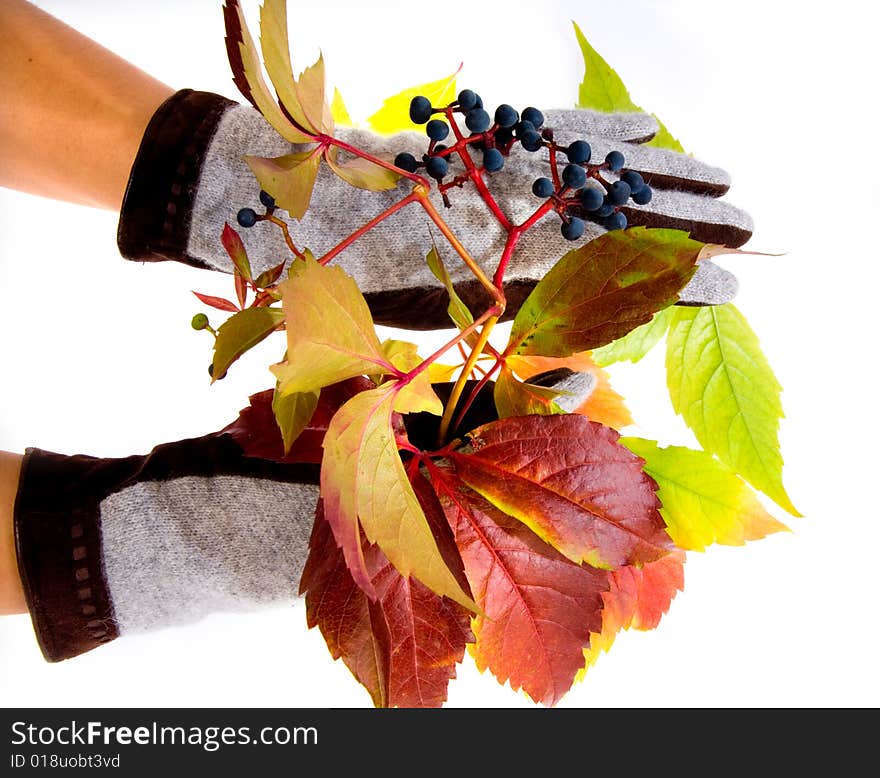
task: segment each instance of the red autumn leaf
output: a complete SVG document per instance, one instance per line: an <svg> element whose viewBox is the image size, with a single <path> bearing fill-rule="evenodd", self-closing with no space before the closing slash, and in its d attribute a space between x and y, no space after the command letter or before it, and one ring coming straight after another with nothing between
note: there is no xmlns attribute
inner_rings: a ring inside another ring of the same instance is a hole
<svg viewBox="0 0 880 778"><path fill-rule="evenodd" d="M234 282L236 293L240 308L244 309L247 299L247 285L245 279L240 274L236 272L234 278Z"/></svg>
<svg viewBox="0 0 880 778"><path fill-rule="evenodd" d="M449 680L455 677L455 667L462 660L466 644L474 639L469 627L470 615L466 609L450 600L438 596L414 578L402 577L376 545L364 547L364 557L377 598L373 603L355 583L319 504L310 544L310 553L301 580L300 591L305 594L308 626L319 626L334 658L341 658L360 682L366 687L377 707L440 707L446 699Z"/></svg>
<svg viewBox="0 0 880 778"><path fill-rule="evenodd" d="M230 434L243 449L246 455L280 462L320 464L323 454L322 446L324 435L334 414L342 404L359 392L373 387L373 383L367 378L353 378L323 388L315 412L306 427L293 444L290 451L285 455L283 439L272 408L274 389L265 390L249 396L249 405L240 411L238 418L221 431Z"/></svg>
<svg viewBox="0 0 880 778"><path fill-rule="evenodd" d="M224 298L193 292L196 297L205 304L218 309L234 313L240 310L234 303Z"/></svg>
<svg viewBox="0 0 880 778"><path fill-rule="evenodd" d="M618 443L618 432L576 414L514 417L490 423L470 433L472 453L455 452L451 455L460 479L506 513L522 521L546 541L574 561L612 569L628 564L644 564L666 555L673 547L660 514L655 482L643 470L643 461Z"/></svg>
<svg viewBox="0 0 880 778"><path fill-rule="evenodd" d="M245 247L239 234L228 223L224 223L224 227L221 236L221 242L231 259L237 272L243 279L248 281L252 280L252 273L250 264Z"/></svg>
<svg viewBox="0 0 880 778"><path fill-rule="evenodd" d="M280 277L288 261L282 260L279 264L262 272L255 280L254 283L259 289L264 289L273 285Z"/></svg>
<svg viewBox="0 0 880 778"><path fill-rule="evenodd" d="M454 532L465 570L477 603L484 613L474 620L475 645L472 653L479 670L489 668L501 683L509 681L513 690L522 689L535 701L549 706L557 703L569 688L584 663L583 651L590 643L590 633L601 630L602 593L608 589L608 572L572 562L543 541L521 522L504 513L462 484L452 470L430 465L432 484Z"/></svg>

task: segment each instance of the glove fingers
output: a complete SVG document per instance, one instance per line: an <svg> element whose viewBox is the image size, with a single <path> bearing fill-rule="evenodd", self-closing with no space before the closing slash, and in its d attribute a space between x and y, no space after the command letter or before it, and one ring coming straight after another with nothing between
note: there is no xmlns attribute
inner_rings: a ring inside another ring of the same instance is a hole
<svg viewBox="0 0 880 778"><path fill-rule="evenodd" d="M610 113L579 109L572 110L552 110L544 112L545 126L551 128L562 136L569 138L568 142L587 136L600 136L610 141L638 144L651 140L659 130L659 124L652 115L642 112L618 112Z"/></svg>
<svg viewBox="0 0 880 778"><path fill-rule="evenodd" d="M719 305L727 303L734 299L738 291L738 282L734 274L715 264L710 260L704 260L699 263L697 271L690 281L679 294L679 305L688 306L696 306Z"/></svg>

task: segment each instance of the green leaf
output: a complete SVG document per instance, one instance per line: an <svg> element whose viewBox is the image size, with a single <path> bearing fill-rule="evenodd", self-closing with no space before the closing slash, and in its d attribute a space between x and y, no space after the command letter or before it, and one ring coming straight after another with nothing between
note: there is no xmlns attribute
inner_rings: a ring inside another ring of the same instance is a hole
<svg viewBox="0 0 880 778"><path fill-rule="evenodd" d="M668 335L666 361L668 386L675 411L682 416L705 450L716 455L752 485L794 516L800 515L791 502L782 484L783 461L778 440L779 420L784 417L780 400L781 388L760 348L758 340L743 316L732 303L718 306L694 307L676 307Z"/></svg>
<svg viewBox="0 0 880 778"><path fill-rule="evenodd" d="M691 240L684 231L635 227L627 230L609 232L564 255L534 288L516 315L511 331L509 352L547 356L566 356L605 345L649 321L653 314L677 301L678 294L695 272L697 259L704 244Z"/></svg>
<svg viewBox="0 0 880 778"><path fill-rule="evenodd" d="M338 162L335 156L329 155L324 157L333 171L341 178L353 186L362 189L372 191L385 191L395 188L400 178L398 174L371 161L360 157L354 157L342 163Z"/></svg>
<svg viewBox="0 0 880 778"><path fill-rule="evenodd" d="M227 48L236 78L236 83L246 96L263 116L282 137L292 143L309 143L314 139L296 127L284 114L263 78L262 68L255 44L245 22L244 16L237 0L227 0L224 12L227 35Z"/></svg>
<svg viewBox="0 0 880 778"><path fill-rule="evenodd" d="M787 528L768 513L748 486L734 471L707 452L679 446L660 447L656 442L639 438L621 438L619 442L645 461L644 471L658 483L658 494L662 504L661 511L674 542L680 549L702 551L710 544L741 545Z"/></svg>
<svg viewBox="0 0 880 778"><path fill-rule="evenodd" d="M631 331L623 337L592 351L591 356L598 365L604 367L617 362L626 361L637 363L662 339L668 329L673 309L669 307L657 312L650 321Z"/></svg>
<svg viewBox="0 0 880 778"><path fill-rule="evenodd" d="M300 393L296 392L285 395L278 391L277 386L272 399L272 408L276 421L281 432L284 446L284 453L287 454L293 444L311 420L319 401L320 391L306 392Z"/></svg>
<svg viewBox="0 0 880 778"><path fill-rule="evenodd" d="M628 90L619 76L608 63L590 44L577 24L573 23L577 39L584 59L585 71L583 80L579 87L578 99L576 107L603 112L638 112L644 110L633 102ZM659 131L647 145L684 152L680 142L672 135L661 121L655 116L660 127Z"/></svg>
<svg viewBox="0 0 880 778"><path fill-rule="evenodd" d="M506 365L502 369L495 383L494 394L494 399L499 418L505 418L532 414L543 415L560 414L565 412L554 402L561 393L560 391L523 382L518 379Z"/></svg>
<svg viewBox="0 0 880 778"><path fill-rule="evenodd" d="M294 261L290 267L288 280L279 285L287 330L287 360L271 368L278 380L280 393L310 392L355 376L380 372L393 372L384 357L368 306L355 281L338 266L323 266L312 259Z"/></svg>
<svg viewBox="0 0 880 778"><path fill-rule="evenodd" d="M450 299L447 309L450 319L462 331L472 324L474 320L471 312L458 295L453 285L451 277L435 245L434 244L426 257L426 262L433 275L441 282L448 292Z"/></svg>
<svg viewBox="0 0 880 778"><path fill-rule="evenodd" d="M298 220L302 218L309 206L321 159L321 153L317 147L311 151L297 152L274 158L265 158L253 156L243 157L262 188L274 197L278 206L288 211L292 217Z"/></svg>
<svg viewBox="0 0 880 778"><path fill-rule="evenodd" d="M415 130L423 132L425 126L414 124L409 117L409 108L412 98L418 95L426 96L434 106L445 106L454 101L457 95L456 80L460 68L450 76L406 89L384 101L382 107L368 118L368 123L371 129L380 134L391 134L406 130Z"/></svg>
<svg viewBox="0 0 880 778"><path fill-rule="evenodd" d="M248 350L263 340L279 326L284 318L283 311L277 308L259 307L242 310L231 317L219 327L214 346L213 368L212 373L215 381L223 376L229 366Z"/></svg>
<svg viewBox="0 0 880 778"><path fill-rule="evenodd" d="M412 575L436 593L450 598L473 611L480 611L463 590L446 564L425 515L409 481L399 455L392 425L392 415L396 392L393 384L360 393L347 401L333 417L324 439L324 455L321 467L321 490L325 514L355 580L367 594L375 599L376 593L365 563L359 532L360 527L369 541L378 545L397 570L404 576Z"/></svg>

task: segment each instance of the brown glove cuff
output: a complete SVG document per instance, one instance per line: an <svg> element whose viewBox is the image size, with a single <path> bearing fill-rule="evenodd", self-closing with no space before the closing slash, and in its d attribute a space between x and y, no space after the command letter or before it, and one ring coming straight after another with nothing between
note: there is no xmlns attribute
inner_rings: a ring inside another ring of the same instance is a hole
<svg viewBox="0 0 880 778"><path fill-rule="evenodd" d="M120 214L117 237L118 248L125 258L138 261L158 261L173 260L201 268L208 266L187 254L187 244L194 198L204 157L222 115L235 102L216 94L185 89L177 92L166 100L156 111L146 129L130 175Z"/></svg>
<svg viewBox="0 0 880 778"><path fill-rule="evenodd" d="M47 662L56 662L84 653L113 640L118 636L101 561L99 514L97 500L71 500L65 484L75 484L79 479L71 478L70 459L79 459L82 466L88 468L91 457L72 458L28 448L23 462L15 508L15 542L21 580L39 645Z"/></svg>

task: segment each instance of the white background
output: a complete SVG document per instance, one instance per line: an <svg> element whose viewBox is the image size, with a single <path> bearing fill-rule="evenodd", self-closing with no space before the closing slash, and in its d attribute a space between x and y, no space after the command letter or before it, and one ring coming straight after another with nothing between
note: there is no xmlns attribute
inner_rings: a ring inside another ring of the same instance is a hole
<svg viewBox="0 0 880 778"><path fill-rule="evenodd" d="M479 90L487 102L565 108L573 103L583 70L571 23L573 19L626 81L636 102L656 112L694 155L730 170L735 182L729 198L752 213L757 228L748 248L786 256L724 258L742 281L737 303L758 334L785 392L781 439L787 488L805 518L787 521L794 531L736 548L716 547L688 555L685 590L653 633L625 633L560 706L875 706L880 700L877 665L878 431L875 391L878 191L875 32L870 3L646 1L371 3L290 3L295 65L311 63L320 47L355 119L367 117L387 95L464 67L458 84ZM0 190L0 448L19 452L31 445L66 453L114 456L143 453L159 443L214 431L233 418L249 394L272 385L266 366L282 353L275 341L245 359L224 381L209 387L210 337L189 329L189 317L201 308L189 291L231 294L229 279L170 263L144 265L123 261L115 248L116 215ZM0 618L0 704L7 706L369 706L369 698L340 662L333 662L317 630L307 631L302 604L249 615L216 615L194 625L121 640L58 666L43 662L27 616ZM37 4L175 88L192 87L238 97L226 62L220 0L132 2L125 0L43 0ZM668 443L692 444L690 434L669 408L659 350L641 364L612 369L612 378L642 425L632 431ZM448 706L532 706L532 702L476 670L468 658L450 686ZM257 0L244 6L255 21Z"/></svg>

